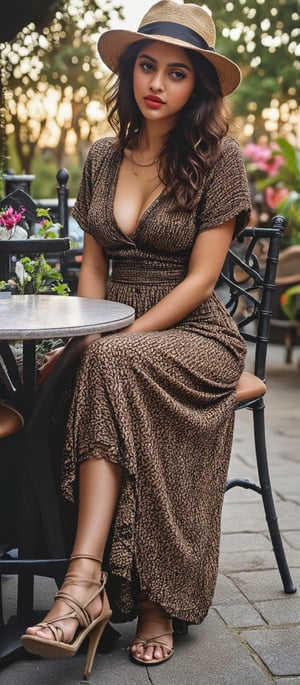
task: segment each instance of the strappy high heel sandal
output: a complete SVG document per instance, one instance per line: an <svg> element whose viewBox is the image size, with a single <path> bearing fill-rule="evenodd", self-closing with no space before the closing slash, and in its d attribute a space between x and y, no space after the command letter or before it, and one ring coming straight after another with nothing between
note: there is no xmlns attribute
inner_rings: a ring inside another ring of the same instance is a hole
<svg viewBox="0 0 300 685"><path fill-rule="evenodd" d="M70 607L70 611L57 618L37 624L39 628L50 629L54 639L48 639L35 635L25 634L20 637L25 649L29 652L50 659L57 659L74 656L87 636L89 640L85 668L83 677L86 681L91 673L95 655L102 634L112 614L105 589L105 585L107 581L107 573L102 573L99 581L78 576L69 572L65 577L64 583L76 585L97 585L97 589L92 593L87 602L83 604L70 594L60 590L55 594L55 599L61 599ZM73 641L69 643L64 642L64 633L62 628L55 624L66 619L77 619L80 629L75 634ZM102 598L102 609L99 616L92 619L88 610L89 605L98 595ZM70 561L77 559L90 559L102 564L100 560L95 557L86 555L75 555L70 557Z"/></svg>
<svg viewBox="0 0 300 685"><path fill-rule="evenodd" d="M174 635L172 630L147 639L142 634L138 633L129 645L128 650L130 654L130 658L135 662L145 666L154 665L158 665L170 659L174 652L174 647L170 647L166 642L160 639L168 635ZM151 601L148 600L139 602L138 606L142 614L142 618L139 618L138 625L139 630L143 624L156 623L158 622L160 617L165 619L166 615L164 610L159 607L155 610ZM146 660L135 655L132 651L132 646L142 647L144 651L147 647L157 647L166 648L170 651L168 654L160 659L154 658L150 660ZM143 620L143 614L148 613L148 617Z"/></svg>

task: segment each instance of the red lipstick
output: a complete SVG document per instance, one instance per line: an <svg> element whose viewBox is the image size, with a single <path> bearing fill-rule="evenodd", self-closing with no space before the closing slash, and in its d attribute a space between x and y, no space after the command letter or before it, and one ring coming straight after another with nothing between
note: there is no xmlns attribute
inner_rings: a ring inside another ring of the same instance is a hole
<svg viewBox="0 0 300 685"><path fill-rule="evenodd" d="M145 104L150 108L156 109L165 103L158 97L158 96L150 94L149 94L144 97Z"/></svg>

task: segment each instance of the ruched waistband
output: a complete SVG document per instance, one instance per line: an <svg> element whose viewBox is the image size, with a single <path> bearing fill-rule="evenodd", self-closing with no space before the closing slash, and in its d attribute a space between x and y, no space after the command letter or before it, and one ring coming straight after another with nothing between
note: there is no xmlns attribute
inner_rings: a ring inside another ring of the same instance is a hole
<svg viewBox="0 0 300 685"><path fill-rule="evenodd" d="M112 263L112 267L110 279L113 282L132 284L140 284L179 283L186 276L186 266L171 265L166 269L166 263L162 264L158 263L149 263L149 261L142 262L131 260L125 261L117 261Z"/></svg>

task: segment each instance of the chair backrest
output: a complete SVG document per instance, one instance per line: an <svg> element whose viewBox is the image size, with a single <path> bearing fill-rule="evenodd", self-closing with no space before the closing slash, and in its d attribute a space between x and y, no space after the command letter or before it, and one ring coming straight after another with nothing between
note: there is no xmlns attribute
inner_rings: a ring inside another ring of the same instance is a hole
<svg viewBox="0 0 300 685"><path fill-rule="evenodd" d="M291 245L280 252L277 271L276 280L276 285L291 285L300 282L300 245Z"/></svg>
<svg viewBox="0 0 300 685"><path fill-rule="evenodd" d="M66 169L62 168L57 171L56 178L58 183L57 188L57 202L53 204L51 200L50 214L54 221L61 223L61 229L60 233L61 237L68 237L68 184L69 174ZM30 223L37 223L37 218L36 211L38 207L49 208L47 203L40 201L36 202L26 190L21 186L14 188L4 197L0 199L0 209L4 209L8 206L12 206L14 210L20 210L21 206L25 208L25 212L26 220Z"/></svg>
<svg viewBox="0 0 300 685"><path fill-rule="evenodd" d="M28 240L0 240L0 279L7 280L10 276L10 264L9 255L26 256L41 253L47 253L51 255L58 255L60 263L60 269L64 280L66 281L68 277L66 255L70 248L70 242L68 236L68 189L67 184L69 175L66 169L60 169L57 173L56 178L58 182L57 189L57 201L55 207L50 208L50 215L55 222L61 223L60 238L43 240L35 239L34 241ZM36 210L46 205L40 201L36 202L23 188L17 188L0 200L0 210L9 206L18 211L24 206L25 212L24 218L19 223L27 228L29 226L31 231L32 226L38 222Z"/></svg>
<svg viewBox="0 0 300 685"><path fill-rule="evenodd" d="M255 348L254 374L265 381L265 372L267 349L270 333L270 322L272 311L272 302L281 240L286 223L286 218L277 215L272 221L270 227L248 227L243 230L229 251L224 266L220 279L221 296L229 312L235 320L239 329L245 340L254 343Z"/></svg>
<svg viewBox="0 0 300 685"><path fill-rule="evenodd" d="M15 433L21 429L24 425L24 420L21 414L17 410L10 406L0 401L0 438L4 438L9 436Z"/></svg>

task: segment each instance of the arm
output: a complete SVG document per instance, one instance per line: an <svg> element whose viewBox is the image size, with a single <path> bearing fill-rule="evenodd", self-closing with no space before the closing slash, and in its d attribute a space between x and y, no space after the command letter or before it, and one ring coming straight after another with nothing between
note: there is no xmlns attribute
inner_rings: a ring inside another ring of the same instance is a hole
<svg viewBox="0 0 300 685"><path fill-rule="evenodd" d="M92 298L105 299L107 277L108 275L108 260L100 244L96 242L90 234L85 233L84 238L83 257L80 271L77 294L81 297L87 297ZM85 336L85 340L87 345L101 335L97 333Z"/></svg>
<svg viewBox="0 0 300 685"><path fill-rule="evenodd" d="M84 244L82 264L80 271L78 287L78 295L82 297L87 297L103 299L105 298L106 285L108 273L108 261L101 246L98 244L90 234L85 233L84 238Z"/></svg>
<svg viewBox="0 0 300 685"><path fill-rule="evenodd" d="M84 234L84 243L83 258L80 272L78 288L78 295L82 297L87 297L105 299L105 293L108 270L108 262L101 247L93 238L89 233ZM38 387L41 387L64 350L64 345L48 353L44 358L38 372ZM85 336L86 346L95 339L101 336L99 334L93 334Z"/></svg>
<svg viewBox="0 0 300 685"><path fill-rule="evenodd" d="M231 243L235 226L235 219L231 219L221 225L199 234L195 241L190 259L188 272L183 281L179 284L159 302L129 326L117 333L119 334L152 331L166 329L176 324L209 298L213 292L216 283L224 263L227 252Z"/></svg>

